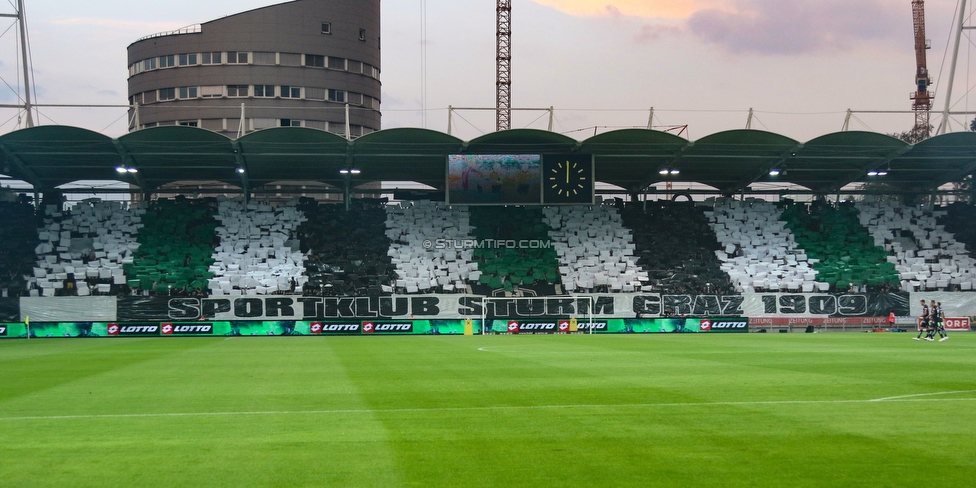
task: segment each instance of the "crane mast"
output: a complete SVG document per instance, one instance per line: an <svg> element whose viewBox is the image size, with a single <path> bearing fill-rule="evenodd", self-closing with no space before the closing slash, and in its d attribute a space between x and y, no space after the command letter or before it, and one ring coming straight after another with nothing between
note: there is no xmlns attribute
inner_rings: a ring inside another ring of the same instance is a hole
<svg viewBox="0 0 976 488"><path fill-rule="evenodd" d="M507 130L511 128L511 0L497 0L496 58L496 131Z"/></svg>
<svg viewBox="0 0 976 488"><path fill-rule="evenodd" d="M915 125L913 131L921 139L927 139L930 135L930 128L929 117L934 95L928 91L931 81L927 67L927 56L926 51L929 47L925 34L924 0L912 0L916 61L916 90L910 97L913 102L912 107L915 114Z"/></svg>

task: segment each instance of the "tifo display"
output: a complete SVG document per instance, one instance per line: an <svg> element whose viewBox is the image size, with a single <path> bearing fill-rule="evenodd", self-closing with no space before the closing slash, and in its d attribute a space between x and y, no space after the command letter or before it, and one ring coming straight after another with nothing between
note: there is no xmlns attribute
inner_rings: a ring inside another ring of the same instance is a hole
<svg viewBox="0 0 976 488"><path fill-rule="evenodd" d="M758 200L713 199L703 202L607 202L553 206L467 206L428 201L391 203L381 200L354 200L349 208L302 197L277 205L222 197L192 200L181 197L127 205L89 199L70 207L46 203L36 219L27 203L3 203L0 321L13 324L31 319L37 324L174 322L363 321L578 319L621 320L671 318L748 317L752 319L872 319L911 315L916 295L971 290L976 279L976 261L970 256L959 206L931 210L880 203L836 204L775 204ZM457 168L510 166L515 175L571 179L592 170L590 156L457 158ZM973 300L966 293L938 297L950 317L968 317ZM610 332L627 332L628 326L607 327Z"/></svg>

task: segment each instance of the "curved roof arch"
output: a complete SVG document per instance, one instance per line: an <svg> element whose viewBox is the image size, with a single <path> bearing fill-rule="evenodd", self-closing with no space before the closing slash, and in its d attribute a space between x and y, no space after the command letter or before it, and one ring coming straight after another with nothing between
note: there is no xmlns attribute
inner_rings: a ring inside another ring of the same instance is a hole
<svg viewBox="0 0 976 488"><path fill-rule="evenodd" d="M316 129L297 127L283 127L266 129L248 134L235 141L237 162L245 171L250 184L259 186L282 180L294 180L319 181L334 184L341 180L338 170L346 164L349 141L339 135Z"/></svg>
<svg viewBox="0 0 976 488"><path fill-rule="evenodd" d="M827 134L811 140L794 152L775 168L782 173L777 176L766 176L759 180L765 182L779 182L796 184L820 193L838 190L850 182L860 180L870 169L883 167L893 159L911 149L910 145L900 140L884 134L859 131L847 131Z"/></svg>
<svg viewBox="0 0 976 488"><path fill-rule="evenodd" d="M800 143L792 138L765 131L741 129L716 133L705 137L684 148L673 168L680 170L682 180L696 181L716 188L727 193L733 193L746 187L750 183L768 172L770 168L789 156L800 147Z"/></svg>
<svg viewBox="0 0 976 488"><path fill-rule="evenodd" d="M125 166L137 169L138 173L131 177L137 185L144 189L155 189L171 181L202 180L222 181L232 184L239 184L236 170L238 166L231 139L217 133L199 128L180 126L166 126L144 129L127 134L117 139L116 144Z"/></svg>
<svg viewBox="0 0 976 488"><path fill-rule="evenodd" d="M0 135L0 173L28 183L42 191L78 181L114 180L135 185L148 193L176 181L214 181L255 189L276 181L313 181L340 187L383 181L412 181L438 189L444 189L447 154L593 154L596 180L635 194L659 182L699 182L727 194L740 192L754 183L778 183L798 185L820 194L836 191L853 183L883 182L894 191L930 191L949 181L959 181L976 170L976 132L959 132L937 136L913 146L883 134L857 131L826 134L804 143L767 131L739 130L720 132L692 142L665 132L642 129L626 129L603 133L580 142L561 134L532 129L519 129L483 135L467 143L447 133L417 128L396 128L371 133L353 141L317 129L290 127L261 130L235 140L204 129L176 126L148 128L113 139L86 129L64 126L41 126ZM884 177L867 175L872 170L888 174ZM119 166L138 170L118 174ZM359 169L359 174L340 172L345 169ZM780 170L778 176L770 176L771 169Z"/></svg>
<svg viewBox="0 0 976 488"><path fill-rule="evenodd" d="M36 187L55 187L74 181L93 178L109 180L118 177L115 169L121 162L112 139L102 134L86 129L69 126L40 126L7 133L0 137L0 156L4 171L14 178L26 181Z"/></svg>
<svg viewBox="0 0 976 488"><path fill-rule="evenodd" d="M580 152L594 155L596 170L596 179L632 191L636 191L657 180L659 170L673 162L681 149L691 144L685 139L665 132L643 129L623 129L603 133L582 141L580 145Z"/></svg>
<svg viewBox="0 0 976 488"><path fill-rule="evenodd" d="M451 135L432 130L416 128L392 128L371 133L355 140L352 145L351 161L361 173L353 177L355 184L371 181L413 181L439 189L444 189L447 155L462 152L464 141Z"/></svg>
<svg viewBox="0 0 976 488"><path fill-rule="evenodd" d="M470 141L466 146L466 152L471 153L489 154L526 153L560 153L575 152L579 146L578 141L562 134L536 129L513 129L486 134Z"/></svg>
<svg viewBox="0 0 976 488"><path fill-rule="evenodd" d="M960 181L966 176L976 171L976 132L967 131L942 134L923 141L913 146L911 150L891 161L890 168L889 181L905 185L935 188L949 182Z"/></svg>

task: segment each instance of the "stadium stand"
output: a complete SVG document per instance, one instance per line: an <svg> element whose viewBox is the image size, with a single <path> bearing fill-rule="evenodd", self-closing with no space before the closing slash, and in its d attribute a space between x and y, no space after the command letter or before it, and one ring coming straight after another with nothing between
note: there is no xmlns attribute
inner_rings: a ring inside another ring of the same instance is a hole
<svg viewBox="0 0 976 488"><path fill-rule="evenodd" d="M297 209L297 199L277 208L267 204L249 203L245 204L242 199L232 200L219 196L216 218L221 224L215 229L220 241L212 256L214 262L207 270L214 275L207 282L212 295L229 295L250 294L265 295L300 290L308 279L305 275L304 256L298 249L298 244L294 239L298 226L306 220L305 215Z"/></svg>
<svg viewBox="0 0 976 488"><path fill-rule="evenodd" d="M730 293L734 291L728 274L723 270L715 252L721 248L701 208L690 202L673 202L661 201L644 204L636 203L626 205L621 212L623 224L633 231L638 263L649 276L644 290L666 293Z"/></svg>
<svg viewBox="0 0 976 488"><path fill-rule="evenodd" d="M306 255L305 267L308 281L303 288L303 293L315 295L341 296L383 295L396 280L395 268L388 253L391 241L386 234L386 219L385 200L369 199L353 200L348 213L343 204L320 204L313 199L301 198L297 208L305 214L307 220L297 228L301 252Z"/></svg>
<svg viewBox="0 0 976 488"><path fill-rule="evenodd" d="M0 202L0 292L4 296L20 296L28 292L28 283L33 284L37 279L31 275L35 260L35 248L38 244L38 234L33 205L23 202Z"/></svg>
<svg viewBox="0 0 976 488"><path fill-rule="evenodd" d="M32 270L41 296L81 296L114 294L127 285L123 266L132 263L135 250L139 248L136 236L142 226L141 217L145 210L123 206L121 202L101 201L97 199L89 199L78 203L65 212L59 205L45 205L43 225L38 232L40 243L36 246L37 266Z"/></svg>
<svg viewBox="0 0 976 488"><path fill-rule="evenodd" d="M471 208L471 224L474 228L475 238L482 242L503 242L514 241L517 246L487 246L476 248L473 253L473 260L478 263L478 270L482 272L479 278L479 284L489 287L493 290L503 289L507 292L512 292L516 286L532 287L537 285L560 284L559 263L555 249L550 246L539 246L532 248L530 242L548 242L551 229L543 220L544 214L540 208L517 207L476 207ZM520 241L525 241L529 249L518 245Z"/></svg>
<svg viewBox="0 0 976 488"><path fill-rule="evenodd" d="M212 257L214 246L217 242L215 230L217 225L214 215L217 205L215 199L194 200L178 197L174 199L160 199L152 202L142 217L143 228L139 232L137 239L140 245L135 252L134 262L123 266L128 279L127 286L133 290L139 288L145 294L171 295L204 294L213 275L209 270L214 261Z"/></svg>
<svg viewBox="0 0 976 488"><path fill-rule="evenodd" d="M855 205L860 213L860 223L869 229L876 246L881 246L892 254L888 259L895 264L901 280L901 289L913 291L936 290L972 290L976 267L976 261L968 255L965 244L955 240L943 225L937 223L938 218L946 216L946 210L932 211L917 207L878 203L861 202Z"/></svg>
<svg viewBox="0 0 976 488"><path fill-rule="evenodd" d="M470 291L468 281L477 282L482 274L476 263L472 262L473 248L464 244L473 239L468 206L449 206L428 201L418 201L401 205L387 207L386 234L392 241L388 253L396 269L395 291L399 293L414 293L436 291L452 293ZM393 292L395 288L384 284L384 292ZM441 239L443 245L434 245Z"/></svg>
<svg viewBox="0 0 976 488"><path fill-rule="evenodd" d="M831 205L820 201L809 205L795 203L787 205L781 216L795 237L796 243L806 252L818 273L816 281L831 285L834 291L863 290L868 289L878 291L896 289L900 286L900 279L893 263L888 261L889 253L875 244L875 240L861 224L858 210L851 204Z"/></svg>
<svg viewBox="0 0 976 488"><path fill-rule="evenodd" d="M727 272L737 292L769 291L800 291L804 292L825 291L830 287L826 283L816 284L817 272L813 267L816 260L810 260L805 252L799 248L792 231L780 217L783 211L774 204L753 198L742 201L731 199L721 199L716 201L713 212L704 212L722 248L714 252L722 263L721 269Z"/></svg>
<svg viewBox="0 0 976 488"><path fill-rule="evenodd" d="M648 281L648 274L639 267L632 232L623 226L620 214L614 207L599 205L595 206L569 206L547 207L543 209L544 221L551 229L549 236L559 260L559 271L564 289L570 293L604 287L611 292L631 292L640 291L644 283Z"/></svg>
<svg viewBox="0 0 976 488"><path fill-rule="evenodd" d="M945 226L946 231L952 233L954 239L958 242L964 243L971 256L976 252L976 228L973 224L976 220L976 206L962 202L958 202L944 207L945 213L937 217L937 223Z"/></svg>

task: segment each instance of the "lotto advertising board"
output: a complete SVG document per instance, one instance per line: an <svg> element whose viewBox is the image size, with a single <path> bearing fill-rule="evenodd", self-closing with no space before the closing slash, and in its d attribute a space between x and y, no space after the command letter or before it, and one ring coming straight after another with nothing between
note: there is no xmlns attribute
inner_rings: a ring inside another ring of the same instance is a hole
<svg viewBox="0 0 976 488"><path fill-rule="evenodd" d="M157 322L128 322L124 323L102 322L63 322L59 323L30 323L30 337L35 338L63 338L104 337L112 338L121 337L173 337L218 336L233 335L231 324L227 322L205 322L183 323Z"/></svg>
<svg viewBox="0 0 976 488"><path fill-rule="evenodd" d="M581 320L577 322L577 332L589 334L592 323L592 333L728 333L749 332L748 319L735 317L724 317L720 318L661 318L609 319ZM504 320L497 319L488 321L486 333L532 334L565 333L571 331L571 321L567 319L533 320L520 320L514 319Z"/></svg>

